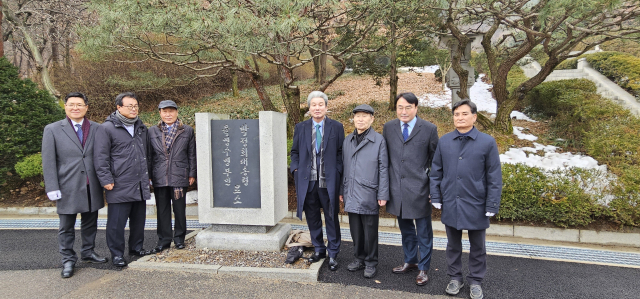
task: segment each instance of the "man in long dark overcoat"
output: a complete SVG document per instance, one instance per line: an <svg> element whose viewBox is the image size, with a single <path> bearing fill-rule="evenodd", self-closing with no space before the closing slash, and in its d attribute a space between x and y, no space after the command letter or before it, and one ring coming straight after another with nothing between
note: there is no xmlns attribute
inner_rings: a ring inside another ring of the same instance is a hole
<svg viewBox="0 0 640 299"><path fill-rule="evenodd" d="M502 185L502 175L498 149L495 139L489 135L478 131L474 126L477 116L476 104L466 99L455 103L453 107L453 117L456 130L443 136L440 140L433 160L431 174L431 197L434 207L442 210L441 222L445 225L448 241L446 251L446 258L448 266L447 273L451 278L446 290L449 295L456 295L463 286L462 269L462 230L468 230L470 249L467 281L470 285L470 294L472 299L483 299L481 284L486 272L486 253L485 242L486 230L490 224L489 218L498 213L500 204Z"/></svg>
<svg viewBox="0 0 640 299"><path fill-rule="evenodd" d="M428 173L438 141L437 127L431 123L418 117L418 98L412 93L401 93L396 98L396 107L397 119L388 122L384 125L383 134L386 141L389 155L389 173L390 199L387 205L386 211L397 216L398 223L402 236L402 243L404 255L404 263L393 269L393 273L405 273L416 269L420 270L415 280L417 285L425 285L428 281L427 273L430 267L433 244L433 234L431 222L431 207L429 199L429 182Z"/></svg>
<svg viewBox="0 0 640 299"><path fill-rule="evenodd" d="M344 129L341 123L326 117L328 98L323 92L314 91L309 94L307 101L311 118L295 125L291 157L290 172L294 175L297 198L297 217L301 219L304 210L315 251L308 261L315 262L326 257L327 250L330 258L329 263L330 270L337 270L338 264L336 258L339 252L341 242L341 238L338 214L340 208L338 196L343 169L342 149L344 138ZM322 228L321 208L324 212L328 246L324 244Z"/></svg>
<svg viewBox="0 0 640 299"><path fill-rule="evenodd" d="M145 222L146 218L146 200L150 200L150 153L148 129L138 117L139 103L134 93L127 92L120 94L116 97L116 111L108 116L105 122L100 125L96 133L96 141L94 145L94 163L98 179L105 190L108 207L108 215L106 232L107 236L107 243L112 255L113 264L118 267L126 267L126 262L123 256L125 247L125 225L129 219L129 255L142 256L151 253L143 248Z"/></svg>
<svg viewBox="0 0 640 299"><path fill-rule="evenodd" d="M78 257L73 249L75 238L74 226L76 222L77 213L81 213L82 262L105 263L107 259L99 256L94 251L97 230L98 210L104 207L103 191L95 172L93 160L93 148L95 137L99 124L90 120L85 117L88 107L88 98L83 94L76 91L65 96L65 108L66 118L48 125L44 129L41 154L45 189L50 200L56 201L57 211L60 221L59 225L58 238L59 251L62 256L63 269L61 275L64 278L72 277Z"/></svg>

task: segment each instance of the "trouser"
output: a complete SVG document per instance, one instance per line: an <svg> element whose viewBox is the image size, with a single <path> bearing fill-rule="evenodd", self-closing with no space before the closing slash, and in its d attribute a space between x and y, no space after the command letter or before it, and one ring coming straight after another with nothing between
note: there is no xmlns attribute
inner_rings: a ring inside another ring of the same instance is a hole
<svg viewBox="0 0 640 299"><path fill-rule="evenodd" d="M59 251L62 256L62 262L63 264L69 261L76 263L78 258L73 248L75 240L75 226L77 214L59 214L59 226L58 239ZM97 229L98 211L90 212L81 213L81 236L82 242L81 257L90 257L94 250L95 246L95 240Z"/></svg>
<svg viewBox="0 0 640 299"><path fill-rule="evenodd" d="M186 192L181 192L181 193L177 199L173 187L155 187L154 189L157 211L157 222L158 246L169 247L173 238L174 244L183 244L186 236ZM175 221L175 233L172 235L171 208L172 204ZM186 191L187 188L182 188Z"/></svg>
<svg viewBox="0 0 640 299"><path fill-rule="evenodd" d="M338 216L339 206L333 208L333 213L330 213L331 202L326 188L318 188L317 181L311 181L305 199L303 208L307 222L310 231L311 239L317 253L323 253L328 250L329 257L336 258L340 248L341 240L341 235ZM324 243L322 228L322 221L320 209L324 210L324 215L328 244L328 248Z"/></svg>
<svg viewBox="0 0 640 299"><path fill-rule="evenodd" d="M467 277L467 282L472 285L475 284L481 284L486 272L486 249L485 244L486 230L468 230L470 247L469 260L469 274ZM446 258L448 266L447 274L454 280L462 281L462 230L456 230L454 227L446 226L447 239Z"/></svg>
<svg viewBox="0 0 640 299"><path fill-rule="evenodd" d="M128 245L130 250L138 251L143 249L144 231L146 212L146 201L134 201L136 202L114 203L108 204L108 217L106 231L107 244L112 255L112 257L124 255L125 243L125 227L128 219L130 233Z"/></svg>
<svg viewBox="0 0 640 299"><path fill-rule="evenodd" d="M354 213L348 213L349 219L350 230L354 246L354 255L357 261L364 262L365 266L375 267L378 263L378 233L379 215L366 215Z"/></svg>
<svg viewBox="0 0 640 299"><path fill-rule="evenodd" d="M404 263L417 264L420 271L421 270L426 271L430 269L431 258L433 249L433 236L432 225L430 217L414 219L404 219L400 216L397 217L399 227L401 232L404 257ZM419 250L420 255L417 254Z"/></svg>

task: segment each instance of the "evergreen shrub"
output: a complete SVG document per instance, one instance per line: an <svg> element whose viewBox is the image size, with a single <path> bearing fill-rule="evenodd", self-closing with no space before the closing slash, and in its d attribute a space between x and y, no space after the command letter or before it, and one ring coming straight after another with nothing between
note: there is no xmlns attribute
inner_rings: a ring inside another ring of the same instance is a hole
<svg viewBox="0 0 640 299"><path fill-rule="evenodd" d="M0 59L0 112L0 141L0 183L4 188L14 188L19 181L15 175L14 164L25 157L40 151L43 129L48 124L61 119L65 116L64 112L57 102L47 91L39 89L35 83L28 79L20 79L18 69L5 58Z"/></svg>
<svg viewBox="0 0 640 299"><path fill-rule="evenodd" d="M19 162L15 164L15 169L17 173L22 179L26 179L30 178L39 177L43 175L42 162L42 157L40 153L38 153L26 157Z"/></svg>

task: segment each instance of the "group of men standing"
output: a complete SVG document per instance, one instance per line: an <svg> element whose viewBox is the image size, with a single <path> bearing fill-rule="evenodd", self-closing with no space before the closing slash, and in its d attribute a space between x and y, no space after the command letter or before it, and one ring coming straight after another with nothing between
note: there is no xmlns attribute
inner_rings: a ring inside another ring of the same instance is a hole
<svg viewBox="0 0 640 299"><path fill-rule="evenodd" d="M86 118L89 101L83 93L73 92L66 96L64 102L66 118L48 125L44 129L42 144L42 158L45 187L49 199L55 201L60 220L58 243L63 265L61 276L67 278L72 276L78 258L73 248L75 240L75 225L77 214L81 214L82 262L105 263L109 260L94 252L97 229L98 210L108 203L106 238L113 264L118 267L126 267L125 252L125 227L128 219L130 232L128 243L129 255L141 256L167 249L173 239L176 248L183 249L186 232L186 188L195 182L196 170L195 139L192 128L178 120L178 106L172 101L161 101L158 107L162 121L148 129L138 117L139 102L135 94L130 92L119 94L115 99L116 109L101 125ZM145 250L143 246L146 214L146 200L150 200L150 185L154 185L158 225L158 245L152 250ZM172 235L171 212L172 204L175 217L175 231Z"/></svg>
<svg viewBox="0 0 640 299"><path fill-rule="evenodd" d="M477 106L469 100L457 101L452 108L455 130L439 138L436 125L418 117L418 98L410 92L399 94L396 99L397 118L386 123L381 135L371 128L374 118L374 109L366 104L355 107L352 112L355 130L345 138L342 124L327 117L328 98L323 92L313 91L307 98L311 118L296 125L291 153L290 170L294 177L298 203L297 216L301 219L304 211L315 251L308 261L316 262L329 255L329 270L336 271L339 266L337 256L340 250L341 239L338 215L340 208L339 200L344 203L344 209L349 215L349 224L354 246L354 261L346 267L350 271L364 270L364 277L369 278L376 276L378 260L378 215L380 206L387 206L386 211L396 216L401 233L404 263L392 269L393 273L403 274L417 269L416 285L427 285L433 247L433 232L431 222L432 206L443 211L441 219L445 225L448 241L446 256L450 280L445 292L455 296L464 285L462 274L462 231L467 229L471 246L467 281L470 285L470 294L473 299L483 298L481 283L486 271L485 231L489 226L489 218L498 212L502 186L501 168L496 142L491 136L478 131L474 125L477 118ZM325 247L322 229L321 208L324 213L328 243Z"/></svg>

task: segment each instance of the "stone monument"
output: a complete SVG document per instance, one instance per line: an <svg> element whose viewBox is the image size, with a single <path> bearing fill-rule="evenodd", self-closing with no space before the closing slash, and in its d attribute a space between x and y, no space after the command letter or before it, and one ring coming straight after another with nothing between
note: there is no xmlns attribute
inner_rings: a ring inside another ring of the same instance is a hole
<svg viewBox="0 0 640 299"><path fill-rule="evenodd" d="M471 35L461 58L461 64L462 68L468 71L467 84L467 94L470 94L470 88L475 82L475 70L469 63L471 56L471 46L477 36ZM461 89L460 79L455 71L450 67L445 76L445 82L452 92L452 105L461 100L457 93ZM458 49L457 40L451 36L442 37L442 41L450 49L451 61L456 54Z"/></svg>
<svg viewBox="0 0 640 299"><path fill-rule="evenodd" d="M196 247L225 250L244 250L277 251L281 249L291 230L291 225L279 223L285 216L288 211L286 114L268 111L261 111L258 119L230 120L228 116L210 113L196 113L196 132L198 179L198 214L200 223L212 224L196 236Z"/></svg>

